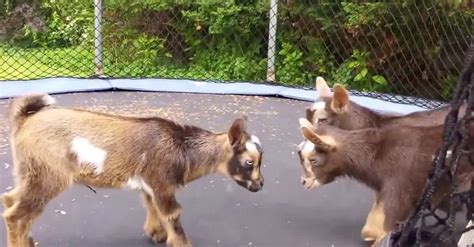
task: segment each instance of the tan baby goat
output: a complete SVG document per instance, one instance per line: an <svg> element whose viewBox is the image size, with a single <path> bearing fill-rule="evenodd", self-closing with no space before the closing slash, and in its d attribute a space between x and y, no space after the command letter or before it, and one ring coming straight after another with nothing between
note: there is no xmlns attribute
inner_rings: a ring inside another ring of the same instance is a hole
<svg viewBox="0 0 474 247"><path fill-rule="evenodd" d="M54 99L46 94L34 94L15 99L10 109L11 143L15 167L14 171L15 183L14 189L2 195L5 211L3 215L7 226L8 247L23 247L32 245L33 241L28 235L34 220L41 214L48 202L75 183L104 188L128 188L141 190L147 211L144 230L156 243L166 241L169 246L191 246L180 223L180 204L176 201L175 193L178 188L205 175L217 172L230 177L240 185L253 192L261 190L263 185L263 179L260 169L262 154L261 145L257 137L250 135L246 132L246 117L237 119L233 123L228 132L215 133L193 126L178 124L172 121L156 117L148 118L119 116L77 109L47 107L54 103Z"/></svg>
<svg viewBox="0 0 474 247"><path fill-rule="evenodd" d="M330 183L339 177L350 177L364 184L374 190L377 195L376 200L377 210L371 212L379 225L371 232L376 244L390 232L397 229L397 225L405 220L413 210L421 194L432 167L432 160L442 141L442 135L443 125L427 126L417 126L405 124L396 124L375 128L366 128L358 130L344 130L334 126L319 124L316 128L307 119L301 118L300 123L302 133L305 139L299 146L298 152L303 170L302 183L306 188L311 189ZM474 168L468 160L474 158L472 153L461 158L458 172L455 181L460 191L469 190L471 182L474 178ZM442 195L449 190L449 183L444 183L441 188L435 192L432 203L436 205L441 202ZM474 146L474 141L471 137L468 146Z"/></svg>

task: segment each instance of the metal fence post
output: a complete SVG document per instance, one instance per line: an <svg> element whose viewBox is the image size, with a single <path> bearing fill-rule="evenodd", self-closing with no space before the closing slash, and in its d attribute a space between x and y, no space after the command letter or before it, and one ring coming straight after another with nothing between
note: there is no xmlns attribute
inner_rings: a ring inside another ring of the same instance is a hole
<svg viewBox="0 0 474 247"><path fill-rule="evenodd" d="M275 67L276 45L276 38L277 20L278 0L270 0L269 21L269 30L268 43L267 66L267 81L271 82L275 82L276 81L275 74Z"/></svg>
<svg viewBox="0 0 474 247"><path fill-rule="evenodd" d="M95 37L94 44L94 49L95 57L94 61L95 65L95 72L96 76L103 76L104 72L103 61L103 55L102 32L102 20L103 8L103 4L102 0L94 0L94 39Z"/></svg>

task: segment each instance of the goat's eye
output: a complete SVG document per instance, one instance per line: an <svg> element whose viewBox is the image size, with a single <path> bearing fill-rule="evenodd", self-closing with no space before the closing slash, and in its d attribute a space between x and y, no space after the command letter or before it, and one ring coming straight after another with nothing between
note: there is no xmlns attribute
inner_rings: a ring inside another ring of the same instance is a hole
<svg viewBox="0 0 474 247"><path fill-rule="evenodd" d="M312 158L310 159L309 160L312 165L318 165L318 163L319 159L315 158Z"/></svg>
<svg viewBox="0 0 474 247"><path fill-rule="evenodd" d="M326 118L322 118L317 120L319 121L317 122L323 123L327 123L328 119Z"/></svg>
<svg viewBox="0 0 474 247"><path fill-rule="evenodd" d="M246 166L253 166L254 162L253 160L246 160L245 163Z"/></svg>

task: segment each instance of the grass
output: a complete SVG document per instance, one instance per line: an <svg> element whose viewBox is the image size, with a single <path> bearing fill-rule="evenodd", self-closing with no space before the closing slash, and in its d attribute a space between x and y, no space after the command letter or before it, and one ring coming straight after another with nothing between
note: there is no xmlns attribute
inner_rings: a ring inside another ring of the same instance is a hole
<svg viewBox="0 0 474 247"><path fill-rule="evenodd" d="M84 77L92 75L94 72L92 49L86 49L83 47L49 49L41 48L15 48L4 46L0 46L0 80L12 80L33 79L45 77L70 76L73 77Z"/></svg>
<svg viewBox="0 0 474 247"><path fill-rule="evenodd" d="M215 79L221 81L263 81L265 76L265 64L263 63L255 68L249 68L245 61L234 61L229 58L213 58L221 63L215 62L206 66L199 64L193 64L186 66L179 66L164 62L158 65L156 59L144 58L132 50L121 50L119 55L111 53L106 48L104 56L104 72L107 76L114 77L141 78L163 78L186 79L211 80ZM94 74L95 70L94 65L94 56L92 47L87 47L81 46L65 48L29 48L13 47L0 44L0 80L23 80L50 77L88 77ZM242 70L251 70L255 73L249 76L248 73L242 73Z"/></svg>

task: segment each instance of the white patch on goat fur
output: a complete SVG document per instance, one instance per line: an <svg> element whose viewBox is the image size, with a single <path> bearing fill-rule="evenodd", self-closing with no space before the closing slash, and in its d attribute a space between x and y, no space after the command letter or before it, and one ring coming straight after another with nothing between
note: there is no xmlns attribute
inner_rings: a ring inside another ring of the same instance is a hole
<svg viewBox="0 0 474 247"><path fill-rule="evenodd" d="M46 95L43 96L42 99L41 99L44 104L48 106L56 103L56 100L52 97L51 96L46 94Z"/></svg>
<svg viewBox="0 0 474 247"><path fill-rule="evenodd" d="M252 142L256 143L260 145L261 145L261 143L258 137L254 135L251 135L251 138Z"/></svg>
<svg viewBox="0 0 474 247"><path fill-rule="evenodd" d="M313 111L314 110L318 110L325 109L326 105L326 103L322 101L318 102L315 102L312 106Z"/></svg>
<svg viewBox="0 0 474 247"><path fill-rule="evenodd" d="M247 141L245 144L245 146L247 150L247 151L252 152L258 152L258 150L255 144L255 143Z"/></svg>
<svg viewBox="0 0 474 247"><path fill-rule="evenodd" d="M303 153L308 153L312 152L315 148L315 144L311 143L313 142L307 141L305 141L300 144L300 149L302 152Z"/></svg>
<svg viewBox="0 0 474 247"><path fill-rule="evenodd" d="M305 141L302 141L298 146L299 151L302 151L304 147L305 143Z"/></svg>
<svg viewBox="0 0 474 247"><path fill-rule="evenodd" d="M133 190L141 190L145 192L150 195L153 195L153 191L151 187L139 176L136 175L130 178L129 178L126 184L126 187Z"/></svg>
<svg viewBox="0 0 474 247"><path fill-rule="evenodd" d="M96 172L99 173L103 172L104 164L106 157L107 152L104 150L95 146L89 142L86 138L79 137L75 137L72 142L71 151L75 153L79 164L89 164L94 166Z"/></svg>

